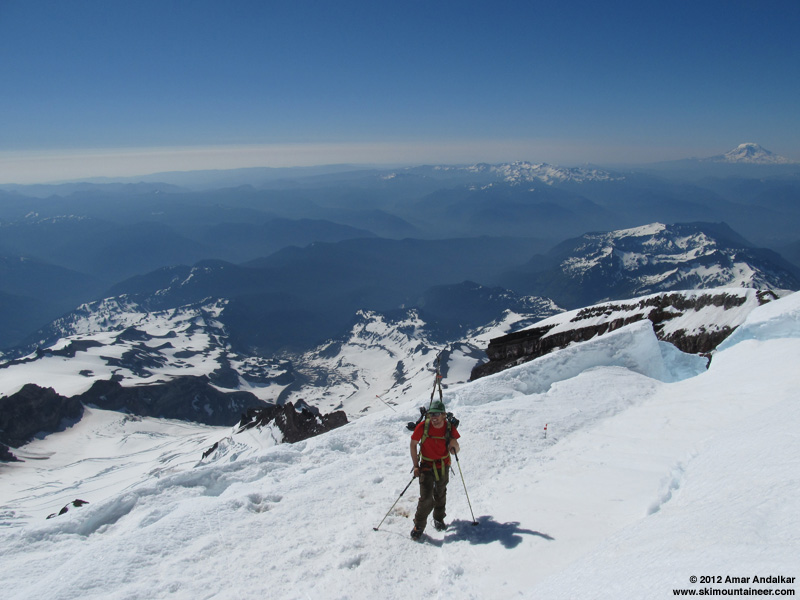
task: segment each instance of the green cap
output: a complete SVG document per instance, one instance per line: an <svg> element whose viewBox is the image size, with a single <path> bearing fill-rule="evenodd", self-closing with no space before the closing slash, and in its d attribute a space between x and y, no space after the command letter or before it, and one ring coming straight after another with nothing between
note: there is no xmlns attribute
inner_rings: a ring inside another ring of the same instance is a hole
<svg viewBox="0 0 800 600"><path fill-rule="evenodd" d="M436 401L431 404L430 408L426 411L430 414L431 413L445 413L446 411L444 404L440 401Z"/></svg>

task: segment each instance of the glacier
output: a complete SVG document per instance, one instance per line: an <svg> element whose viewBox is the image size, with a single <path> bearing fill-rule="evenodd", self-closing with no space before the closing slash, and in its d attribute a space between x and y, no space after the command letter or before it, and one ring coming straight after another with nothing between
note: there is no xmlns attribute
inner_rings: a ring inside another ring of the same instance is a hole
<svg viewBox="0 0 800 600"><path fill-rule="evenodd" d="M168 432L179 424L128 421L127 446L110 431L104 440L115 457L98 469L93 458L62 459L65 447L79 448L98 443L98 429L88 422L23 447L41 459L0 467L0 566L4 579L4 596L12 600L27 598L192 598L406 598L412 596L480 598L667 598L677 589L739 589L740 584L692 584L691 576L761 575L793 577L792 583L762 583L756 587L796 592L797 560L800 550L800 409L795 396L800 387L799 293L753 309L735 333L715 353L709 367L658 341L648 327L635 324L471 383L449 386L443 399L461 420L460 475L450 477L447 532L430 531L422 545L408 539L417 492L413 484L377 531L372 531L411 478L406 423L429 398L418 393L329 433L297 444L243 449L233 461L201 463L201 443L227 431L200 427L173 443ZM76 497L90 502L52 519L43 518ZM473 526L464 488L480 525ZM137 469L125 467L151 453ZM62 461L44 471L49 460Z"/></svg>

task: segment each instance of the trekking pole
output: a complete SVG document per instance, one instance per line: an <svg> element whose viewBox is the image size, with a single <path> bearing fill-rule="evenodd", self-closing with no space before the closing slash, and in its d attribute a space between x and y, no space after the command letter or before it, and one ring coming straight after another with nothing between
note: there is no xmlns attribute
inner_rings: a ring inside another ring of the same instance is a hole
<svg viewBox="0 0 800 600"><path fill-rule="evenodd" d="M466 486L460 466L460 463L457 452L453 452L456 459L457 464L462 481L465 491L465 493L473 520L472 525L477 527L480 523L475 519L470 500L468 494Z"/></svg>
<svg viewBox="0 0 800 600"><path fill-rule="evenodd" d="M397 503L407 490L416 478L416 474L400 494L397 499L381 521L378 526L373 528L374 531L378 531L379 528L394 508Z"/></svg>
<svg viewBox="0 0 800 600"><path fill-rule="evenodd" d="M394 408L379 395L376 394L376 397L389 407L389 408L393 410L393 412L397 412Z"/></svg>

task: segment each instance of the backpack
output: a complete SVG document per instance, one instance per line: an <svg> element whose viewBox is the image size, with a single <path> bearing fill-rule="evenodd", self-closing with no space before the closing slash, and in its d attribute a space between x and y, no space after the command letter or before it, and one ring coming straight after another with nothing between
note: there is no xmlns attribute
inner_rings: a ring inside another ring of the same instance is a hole
<svg viewBox="0 0 800 600"><path fill-rule="evenodd" d="M427 409L424 407L419 407L420 415L416 421L411 421L407 423L407 429L413 432L418 424L427 418ZM460 421L454 416L452 412L446 412L446 419L448 423L454 427L458 427ZM448 429L449 432L449 426Z"/></svg>
<svg viewBox="0 0 800 600"><path fill-rule="evenodd" d="M428 432L430 424L430 417L425 407L420 407L420 416L416 422L407 422L407 428L413 432L419 424L424 421L425 423L422 437L418 443L420 450L419 454L420 460L425 460L433 463L432 465L435 478L438 482L440 475L436 468L435 463L441 460L441 472L444 477L445 469L444 457L437 459L428 459L423 456L421 450L423 444L430 436ZM446 412L446 431L444 439L446 448L449 446L452 427L458 427L460 421L454 416L452 412Z"/></svg>

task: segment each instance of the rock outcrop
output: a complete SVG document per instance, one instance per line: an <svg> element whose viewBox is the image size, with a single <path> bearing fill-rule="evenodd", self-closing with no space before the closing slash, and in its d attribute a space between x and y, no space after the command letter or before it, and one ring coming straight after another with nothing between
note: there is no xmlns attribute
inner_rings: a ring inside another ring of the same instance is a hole
<svg viewBox="0 0 800 600"><path fill-rule="evenodd" d="M0 462L19 462L19 459L13 454L8 446L4 444L0 443Z"/></svg>
<svg viewBox="0 0 800 600"><path fill-rule="evenodd" d="M575 311L567 327L560 323L549 322L543 326L530 328L492 339L486 351L490 361L474 368L471 374L471 381L535 359L557 349L563 348L573 343L586 341L643 319L649 319L658 338L674 345L683 352L707 355L736 329L729 325L719 325L712 320L705 324L695 322L692 329L667 327L668 322L681 317L689 312L696 314L708 307L719 309L713 313L732 310L742 307L749 300L746 294L709 291L701 294L666 293L624 302L610 302ZM778 298L772 291L752 291L760 304Z"/></svg>
<svg viewBox="0 0 800 600"><path fill-rule="evenodd" d="M239 432L255 427L263 427L273 423L278 427L283 434L283 441L290 443L298 442L342 426L349 422L344 411L337 411L323 415L313 407L304 406L296 408L290 401L281 406L276 405L265 408L251 409L241 418L239 425Z"/></svg>
<svg viewBox="0 0 800 600"><path fill-rule="evenodd" d="M62 431L76 422L83 416L83 406L77 398L67 398L58 394L51 388L43 388L33 384L27 384L18 392L9 396L0 398L0 442L12 448L17 448L31 441L38 435ZM0 448L0 454L5 455Z"/></svg>
<svg viewBox="0 0 800 600"><path fill-rule="evenodd" d="M217 426L233 425L243 412L249 409L267 407L267 403L248 392L222 392L215 388L206 376L187 376L173 379L165 383L124 387L115 379L96 381L89 390L76 398L87 405L92 405L102 409L126 412L140 416L185 420Z"/></svg>
<svg viewBox="0 0 800 600"><path fill-rule="evenodd" d="M52 513L45 518L49 519L66 514L69 510L71 506L74 507L80 507L88 503L86 500L76 499L71 502L63 507L58 513Z"/></svg>

